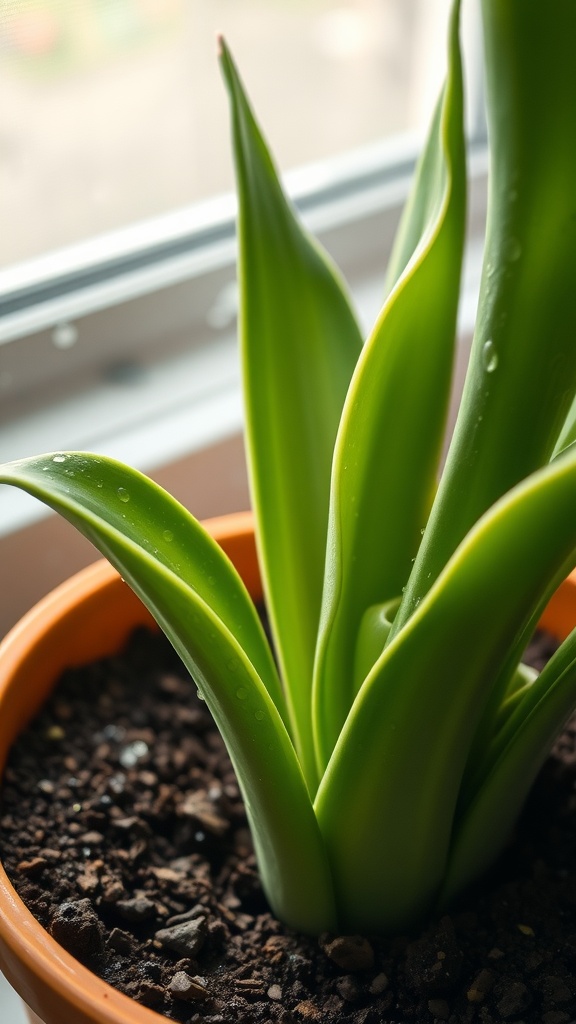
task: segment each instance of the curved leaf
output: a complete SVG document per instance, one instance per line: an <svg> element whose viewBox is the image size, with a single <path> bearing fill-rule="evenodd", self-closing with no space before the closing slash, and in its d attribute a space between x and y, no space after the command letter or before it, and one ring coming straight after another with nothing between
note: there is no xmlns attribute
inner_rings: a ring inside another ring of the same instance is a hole
<svg viewBox="0 0 576 1024"><path fill-rule="evenodd" d="M507 655L510 637L519 634L543 599L576 558L576 456L556 461L524 482L498 502L468 535L404 629L388 645L357 697L318 792L315 809L332 861L339 912L349 927L368 929L404 927L433 903L445 873L460 783L474 732L488 695L486 681L494 679Z"/></svg>
<svg viewBox="0 0 576 1024"><path fill-rule="evenodd" d="M440 899L444 904L494 861L510 834L527 795L556 738L576 706L576 630L574 630L531 685L525 689L486 753L483 779L477 782L477 791L456 824L446 876Z"/></svg>
<svg viewBox="0 0 576 1024"><path fill-rule="evenodd" d="M510 639L506 656L499 672L492 685L491 691L472 743L460 795L460 802L464 807L477 788L478 777L482 777L488 752L491 748L495 737L521 697L520 693L514 692L522 687L522 677L529 686L532 670L522 665L521 661L524 651L540 620L553 593L566 577L568 570L561 567L548 591L543 594L532 615L517 634ZM568 444L554 459L572 458L576 453L576 444Z"/></svg>
<svg viewBox="0 0 576 1024"><path fill-rule="evenodd" d="M134 470L112 460L83 453L58 453L1 466L0 482L13 484L36 496L68 519L106 556L149 609L193 675L227 745L245 800L265 889L276 912L295 927L312 933L335 924L329 868L303 776L291 741L271 694L282 705L273 663L250 600L237 573L222 551L187 511L158 486Z"/></svg>
<svg viewBox="0 0 576 1024"><path fill-rule="evenodd" d="M239 268L241 292L240 328L242 341L248 458L263 581L293 723L296 745L311 788L315 788L316 777L310 721L310 693L326 546L330 472L335 437L346 391L363 342L338 275L298 221L281 188L271 157L253 116L229 52L222 43L221 63L230 95L239 203Z"/></svg>
<svg viewBox="0 0 576 1024"><path fill-rule="evenodd" d="M576 4L562 0L544 15L540 0L504 3L499 0L483 0L488 123L491 155L490 184L487 233L476 331L459 415L440 486L393 631L397 634L469 529L492 503L519 481L548 462L576 391L576 298L573 269L576 264L576 224L574 194L576 159L576 132L569 129L576 106L576 79L573 54L576 35Z"/></svg>
<svg viewBox="0 0 576 1024"><path fill-rule="evenodd" d="M367 608L398 596L407 580L433 497L450 392L464 235L466 194L461 71L458 38L459 4L455 5L451 20L449 71L392 263L392 274L399 278L364 349L349 390L336 443L332 483L326 575L314 683L314 722L320 773L325 767L354 697L354 657L361 620Z"/></svg>
<svg viewBox="0 0 576 1024"><path fill-rule="evenodd" d="M571 405L567 416L557 440L552 457L555 458L562 454L568 447L576 442L576 398L574 398Z"/></svg>

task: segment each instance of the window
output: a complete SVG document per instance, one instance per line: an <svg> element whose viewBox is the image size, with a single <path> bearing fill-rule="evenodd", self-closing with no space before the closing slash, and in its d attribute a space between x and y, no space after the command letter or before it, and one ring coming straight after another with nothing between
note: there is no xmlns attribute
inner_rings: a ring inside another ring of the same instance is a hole
<svg viewBox="0 0 576 1024"><path fill-rule="evenodd" d="M366 329L378 310L387 253L425 123L443 73L448 0L6 0L0 11L0 458L4 461L47 449L86 448L112 454L153 473L201 516L247 503L240 437L241 409L235 341L234 207L226 98L216 65L214 35L221 28L230 42L263 125L305 218L335 256L352 288ZM46 523L40 504L6 488L0 492L0 553L35 558L34 595L24 579L10 595L10 607L0 608L0 633L40 593L94 554L62 524ZM483 179L480 86L475 69L478 38L475 6L467 5L464 32L470 51L472 157L480 187ZM482 191L474 194L472 221L481 235ZM23 575L5 563L6 579Z"/></svg>
<svg viewBox="0 0 576 1024"><path fill-rule="evenodd" d="M1 206L3 263L13 264L164 213L232 189L226 101L215 58L215 31L223 31L229 40L282 167L288 169L353 150L383 138L423 128L442 77L447 0L118 0L7 0L1 18L0 129L3 139Z"/></svg>

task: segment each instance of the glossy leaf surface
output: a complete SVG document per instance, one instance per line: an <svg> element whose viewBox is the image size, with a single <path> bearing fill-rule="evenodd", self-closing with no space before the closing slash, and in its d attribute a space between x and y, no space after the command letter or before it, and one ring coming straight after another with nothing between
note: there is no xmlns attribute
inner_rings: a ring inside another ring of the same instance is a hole
<svg viewBox="0 0 576 1024"><path fill-rule="evenodd" d="M185 509L150 480L126 466L103 457L71 452L43 456L5 465L0 469L0 482L11 483L31 493L62 514L106 556L149 609L193 675L227 745L245 800L265 888L277 913L298 928L314 932L334 918L330 878L325 854L299 763L277 706L283 706L275 669L251 601L237 573L219 547Z"/></svg>
<svg viewBox="0 0 576 1024"><path fill-rule="evenodd" d="M435 900L446 869L459 787L474 730L488 696L486 681L494 679L507 655L510 640L531 619L544 594L551 594L560 573L566 573L576 559L576 458L559 460L522 484L494 506L472 530L404 629L388 646L360 691L321 785L315 808L331 856L339 911L352 926L368 931L386 920L388 928L403 928L426 911ZM522 745L525 766L540 763L542 746ZM524 795L512 787L502 798L508 808ZM555 729L562 725L562 708Z"/></svg>
<svg viewBox="0 0 576 1024"><path fill-rule="evenodd" d="M564 724L576 707L576 629L559 649L530 687L526 689L485 753L484 776L478 783L476 793L457 818L441 900L443 904L492 864L506 841L536 776Z"/></svg>
<svg viewBox="0 0 576 1024"><path fill-rule="evenodd" d="M514 485L550 459L576 390L576 293L573 268L576 264L576 220L573 200L576 159L576 132L570 130L576 106L576 76L574 72L574 41L576 37L576 5L569 0L559 0L545 10L537 0L483 0L486 60L488 123L491 155L488 225L475 338L457 425L434 507L395 626L401 628L470 527L489 506Z"/></svg>
<svg viewBox="0 0 576 1024"><path fill-rule="evenodd" d="M354 667L359 626L368 607L398 597L410 573L433 497L450 391L464 234L466 193L461 71L458 37L459 5L455 6L451 23L448 79L439 103L392 261L391 274L397 279L374 330L363 351L347 397L336 444L332 484L326 577L315 675L314 712L320 771L327 763L354 697Z"/></svg>
<svg viewBox="0 0 576 1024"><path fill-rule="evenodd" d="M249 105L229 52L223 44L221 62L231 98L233 133L239 201L239 270L241 294L240 326L243 364L248 455L254 508L257 519L262 575L293 722L298 752L313 790L316 780L309 710L313 662L319 616L326 544L330 473L334 443L346 391L363 343L338 274L299 222L282 189L267 148Z"/></svg>

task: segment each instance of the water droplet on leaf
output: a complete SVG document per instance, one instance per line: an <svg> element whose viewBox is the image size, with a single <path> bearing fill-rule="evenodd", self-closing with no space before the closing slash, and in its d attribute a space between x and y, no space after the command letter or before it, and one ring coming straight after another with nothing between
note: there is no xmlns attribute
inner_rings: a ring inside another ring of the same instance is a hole
<svg viewBox="0 0 576 1024"><path fill-rule="evenodd" d="M117 493L120 500L125 503L130 500L130 496L128 492L125 488L121 487L117 488Z"/></svg>
<svg viewBox="0 0 576 1024"><path fill-rule="evenodd" d="M494 344L491 340L487 340L484 344L482 350L482 362L486 372L491 373L495 371L498 365L498 356Z"/></svg>

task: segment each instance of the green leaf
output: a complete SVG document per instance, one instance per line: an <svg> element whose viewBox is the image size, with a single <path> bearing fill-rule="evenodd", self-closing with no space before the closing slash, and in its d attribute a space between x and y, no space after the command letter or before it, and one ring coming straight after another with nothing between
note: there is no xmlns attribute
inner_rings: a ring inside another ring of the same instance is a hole
<svg viewBox="0 0 576 1024"><path fill-rule="evenodd" d="M459 4L455 4L450 29L449 70L392 261L392 277L397 280L360 359L345 404L335 452L330 511L327 568L315 674L314 713L320 772L325 767L354 697L354 664L360 624L367 608L399 596L408 577L428 514L434 492L450 392L464 235L466 191L462 85L458 33Z"/></svg>
<svg viewBox="0 0 576 1024"><path fill-rule="evenodd" d="M128 467L104 457L74 452L43 456L5 465L0 469L0 482L14 484L39 498L70 521L105 555L150 610L194 677L227 745L245 800L265 890L277 914L294 927L313 932L334 926L333 898L327 860L302 773L281 716L283 701L274 665L252 603L236 571L215 542L182 506L154 483Z"/></svg>
<svg viewBox="0 0 576 1024"><path fill-rule="evenodd" d="M475 525L402 631L389 644L360 691L322 781L316 801L316 813L331 857L339 912L348 927L361 929L402 928L424 913L436 899L446 868L459 789L475 729L489 694L487 681L495 679L507 655L511 636L519 635L559 576L566 573L576 559L576 457L573 453L539 471L504 497ZM515 712L504 728L513 730ZM514 803L514 788L503 802ZM563 706L555 728L562 725ZM476 851L476 864L483 858L480 850ZM534 754L536 762L542 750L539 745ZM522 751L529 758L528 741ZM475 829L476 843L483 840Z"/></svg>
<svg viewBox="0 0 576 1024"><path fill-rule="evenodd" d="M229 52L222 43L221 63L230 95L239 201L239 266L241 293L241 322L248 458L263 581L300 757L312 790L316 782L310 715L310 692L325 556L331 462L335 437L346 391L363 343L338 274L298 221L281 188L271 157L249 106Z"/></svg>
<svg viewBox="0 0 576 1024"><path fill-rule="evenodd" d="M556 458L572 444L576 441L576 398L574 398L567 416L559 435L553 453L552 458Z"/></svg>
<svg viewBox="0 0 576 1024"><path fill-rule="evenodd" d="M576 630L574 630L548 663L535 681L524 690L506 719L502 728L486 751L483 779L477 782L476 792L456 822L447 873L440 901L446 903L467 884L490 866L496 858L510 834L527 795L556 738L570 715L576 707Z"/></svg>
<svg viewBox="0 0 576 1024"><path fill-rule="evenodd" d="M573 283L576 260L576 204L574 184L576 161L576 132L570 129L576 107L576 76L574 72L574 41L576 37L576 5L570 0L558 0L544 12L540 0L504 3L500 0L483 0L488 119L491 161L487 235L477 325L459 416L443 476L421 547L394 626L394 634L402 627L468 530L494 501L550 458L576 390L576 290Z"/></svg>

